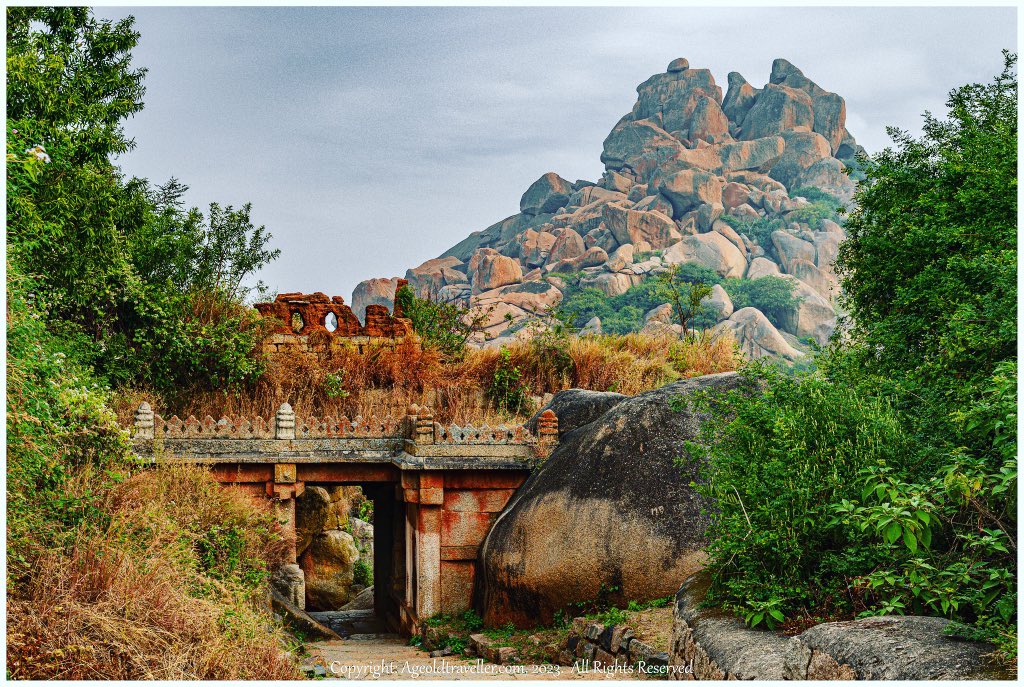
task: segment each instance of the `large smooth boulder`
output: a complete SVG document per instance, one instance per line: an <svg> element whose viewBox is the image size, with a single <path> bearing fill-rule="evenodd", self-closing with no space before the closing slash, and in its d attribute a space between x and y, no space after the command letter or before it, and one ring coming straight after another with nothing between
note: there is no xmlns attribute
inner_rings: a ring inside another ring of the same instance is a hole
<svg viewBox="0 0 1024 687"><path fill-rule="evenodd" d="M510 622L524 628L550 623L556 613L571 604L596 599L603 589L616 588L612 601L653 599L671 594L687 576L703 566L707 505L689 484L697 477L698 465L677 467L676 458L687 455L686 442L696 437L707 415L692 408L674 412L668 402L703 390L736 388L745 382L739 374L725 373L686 380L619 401L601 417L560 436L560 443L551 456L534 471L489 532L480 550L481 606L486 624L495 626Z"/></svg>
<svg viewBox="0 0 1024 687"><path fill-rule="evenodd" d="M558 419L558 430L562 436L592 422L629 397L615 392L603 392L581 389L569 389L554 394L550 401L537 411L528 421L527 426L531 432L535 431L537 421L541 414L547 410L552 410Z"/></svg>
<svg viewBox="0 0 1024 687"><path fill-rule="evenodd" d="M594 267L602 265L606 263L608 259L608 255L605 250L597 246L591 246L581 255L575 258L562 260L555 263L550 263L544 268L548 271L563 272L573 272L590 267Z"/></svg>
<svg viewBox="0 0 1024 687"><path fill-rule="evenodd" d="M453 272L457 272L456 267L464 266L464 262L457 257L451 255L429 260L417 267L407 270L405 277L409 285L420 298L428 298L439 292L442 287L446 285ZM465 281L464 275L461 281Z"/></svg>
<svg viewBox="0 0 1024 687"><path fill-rule="evenodd" d="M827 273L835 275L835 262L838 256L839 243L843 240L844 235L831 232L832 231L820 231L814 233L814 245L816 253L815 263L818 268Z"/></svg>
<svg viewBox="0 0 1024 687"><path fill-rule="evenodd" d="M374 610L374 587L370 586L365 588L361 591L339 610L345 611L370 610Z"/></svg>
<svg viewBox="0 0 1024 687"><path fill-rule="evenodd" d="M712 287L712 291L710 295L702 301L703 307L707 309L707 312L715 317L718 322L729 318L734 311L733 303L724 288L721 285L717 284Z"/></svg>
<svg viewBox="0 0 1024 687"><path fill-rule="evenodd" d="M535 215L543 213L551 213L564 206L574 190L572 184L552 171L545 174L532 184L523 195L520 202L520 211L526 215Z"/></svg>
<svg viewBox="0 0 1024 687"><path fill-rule="evenodd" d="M308 486L296 500L295 508L296 512L296 552L300 555L308 548L314 537L321 533L324 529L331 512L332 501L329 492L321 486Z"/></svg>
<svg viewBox="0 0 1024 687"><path fill-rule="evenodd" d="M645 119L636 121L625 117L612 130L604 142L601 160L609 169L616 170L628 166L640 173L652 171L663 161L675 159L685 149L681 142L664 130L654 121Z"/></svg>
<svg viewBox="0 0 1024 687"><path fill-rule="evenodd" d="M558 304L562 298L562 292L550 283L540 280L534 280L487 291L472 297L471 302L473 306L487 307L500 302L510 304L527 311L534 312L543 312L549 308Z"/></svg>
<svg viewBox="0 0 1024 687"><path fill-rule="evenodd" d="M373 278L360 282L353 291L351 308L361 322L365 322L365 312L368 305L381 305L393 311L395 294L399 279L395 277L390 279L380 278Z"/></svg>
<svg viewBox="0 0 1024 687"><path fill-rule="evenodd" d="M730 318L717 324L713 330L713 335L717 336L726 332L731 332L741 351L749 359L754 359L770 357L787 359L792 361L804 357L802 353L791 346L777 329L760 310L753 307L746 307L734 312Z"/></svg>
<svg viewBox="0 0 1024 687"><path fill-rule="evenodd" d="M771 168L769 176L783 184L789 189L799 188L801 176L820 161L831 159L831 149L827 140L819 134L809 131L796 131L786 130L781 133L785 146L783 153L776 163Z"/></svg>
<svg viewBox="0 0 1024 687"><path fill-rule="evenodd" d="M271 576L271 587L290 603L300 609L305 609L305 576L300 566L294 563L287 563L277 566Z"/></svg>
<svg viewBox="0 0 1024 687"><path fill-rule="evenodd" d="M789 272L798 279L814 289L821 297L830 302L835 302L839 294L839 288L838 281L834 274L819 268L812 263L798 258L790 263Z"/></svg>
<svg viewBox="0 0 1024 687"><path fill-rule="evenodd" d="M985 643L969 641L947 635L945 631L950 621L944 618L913 616L899 617L889 616L842 622L824 623L813 627L798 635L798 639L808 650L807 655L819 654L830 657L840 668L848 668L859 680L922 680L1005 679L1010 676L990 659L995 647ZM819 678L812 673L807 679Z"/></svg>
<svg viewBox="0 0 1024 687"><path fill-rule="evenodd" d="M551 249L556 239L555 235L546 231L537 231L533 229L528 229L516 237L505 252L510 257L518 258L527 268L534 268L542 266L547 259Z"/></svg>
<svg viewBox="0 0 1024 687"><path fill-rule="evenodd" d="M778 276L782 273L778 265L773 261L764 257L756 257L751 262L748 268L747 274L747 278L752 280L768 276Z"/></svg>
<svg viewBox="0 0 1024 687"><path fill-rule="evenodd" d="M507 285L521 282L523 277L522 267L515 259L502 255L493 249L479 249L473 256L469 263L470 277L473 293L477 294Z"/></svg>
<svg viewBox="0 0 1024 687"><path fill-rule="evenodd" d="M639 211L627 208L617 203L610 203L604 207L605 225L619 244L637 244L644 240L655 249L663 249L673 244L681 238L681 234L670 217L658 211Z"/></svg>
<svg viewBox="0 0 1024 687"><path fill-rule="evenodd" d="M769 83L757 96L753 105L744 117L741 136L745 140L751 140L798 129L810 131L814 122L812 103L810 96L799 90L776 84Z"/></svg>
<svg viewBox="0 0 1024 687"><path fill-rule="evenodd" d="M847 175L845 165L840 161L834 158L824 158L814 163L798 175L795 183L797 187L810 186L816 187L829 192L842 202L846 203L851 201L856 190L856 183Z"/></svg>
<svg viewBox="0 0 1024 687"><path fill-rule="evenodd" d="M620 246L610 254L607 262L604 268L610 272L616 272L624 270L629 266L633 264L635 251L633 244L627 242Z"/></svg>
<svg viewBox="0 0 1024 687"><path fill-rule="evenodd" d="M342 607L354 596L352 588L355 562L360 558L358 549L351 534L341 530L331 530L315 536L310 545L300 558L300 564L305 574L306 590L306 608L310 610L336 610Z"/></svg>
<svg viewBox="0 0 1024 687"><path fill-rule="evenodd" d="M771 233L772 242L786 272L791 272L791 264L798 259L814 263L816 258L816 251L813 243L801 239L785 231L777 230Z"/></svg>
<svg viewBox="0 0 1024 687"><path fill-rule="evenodd" d="M746 262L742 253L729 239L717 232L684 237L681 241L665 251L663 258L667 264L695 263L709 268L726 278L743 276L746 268Z"/></svg>
<svg viewBox="0 0 1024 687"><path fill-rule="evenodd" d="M821 295L814 288L792 275L787 274L780 277L791 282L794 286L793 293L797 300L796 304L784 310L780 318L783 329L801 338L811 338L821 345L827 344L836 326L837 320L835 311L829 301Z"/></svg>
<svg viewBox="0 0 1024 687"><path fill-rule="evenodd" d="M704 604L711 577L706 570L687 579L676 594L673 610L672 639L669 664L677 671L669 673L674 679L779 681L786 680L923 680L1006 679L1013 677L992 659L993 646L948 635L946 631L950 621L942 618L911 616L870 617L852 621L821 623L793 636L758 628L750 628L732 614Z"/></svg>
<svg viewBox="0 0 1024 687"><path fill-rule="evenodd" d="M813 130L829 141L833 155L837 152L842 142L845 131L846 111L845 102L843 98L833 93L826 93L812 99L814 112L814 123Z"/></svg>
<svg viewBox="0 0 1024 687"><path fill-rule="evenodd" d="M744 118L754 103L758 91L752 87L742 75L737 72L729 72L728 77L728 88L722 104L722 110L735 126L741 124Z"/></svg>
<svg viewBox="0 0 1024 687"><path fill-rule="evenodd" d="M661 180L658 189L661 194L666 197L673 207L673 217L679 217L703 204L721 203L724 184L724 180L720 177L698 170L689 169L678 172Z"/></svg>
<svg viewBox="0 0 1024 687"><path fill-rule="evenodd" d="M693 113L702 99L709 98L719 103L722 101L722 90L716 85L710 70L688 68L684 70L656 74L637 87L638 99L632 115L637 119L650 118L660 120L665 131L674 132L688 132Z"/></svg>
<svg viewBox="0 0 1024 687"><path fill-rule="evenodd" d="M641 278L635 275L618 272L614 273L604 272L599 274L587 276L580 279L579 285L584 288L591 288L599 290L606 296L610 298L624 294L637 282L638 283Z"/></svg>
<svg viewBox="0 0 1024 687"><path fill-rule="evenodd" d="M704 97L698 100L691 117L689 132L689 137L691 141L703 140L710 143L719 142L729 134L729 121L718 102L708 97Z"/></svg>
<svg viewBox="0 0 1024 687"><path fill-rule="evenodd" d="M585 247L583 239L578 232L569 227L565 227L556 238L551 248L547 258L548 262L552 264L563 260L576 258L582 255L585 251Z"/></svg>

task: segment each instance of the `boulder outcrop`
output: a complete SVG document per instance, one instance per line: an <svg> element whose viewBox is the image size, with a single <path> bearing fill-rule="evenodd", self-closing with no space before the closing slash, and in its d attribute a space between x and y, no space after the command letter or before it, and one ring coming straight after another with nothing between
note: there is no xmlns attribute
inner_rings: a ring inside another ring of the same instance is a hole
<svg viewBox="0 0 1024 687"><path fill-rule="evenodd" d="M833 326L838 284L833 266L843 234L838 217L818 219L832 210L809 191L803 199L789 193L810 186L849 204L855 185L846 172L863 150L846 128L846 104L842 97L821 87L785 59L774 60L768 83L757 89L736 72L730 72L725 96L709 70L693 67L683 57L637 86L637 101L605 138L601 159L606 168L598 181L569 181L550 171L539 178L522 194L520 212L472 234L440 256L408 271L406 277L419 296L474 307L485 303L516 322L488 322L486 337L475 343L490 345L529 336L543 327L522 327L530 312L580 288L595 288L609 297L621 295L676 263L701 264L728 278L753 278L786 274L802 284L803 305L778 321L777 335L784 341L810 337L822 343ZM358 309L365 302L387 305L391 284L375 280L361 284L353 300ZM771 345L750 344L755 351L778 349L791 354L763 324L747 316L746 331ZM518 287L543 282L554 272L562 281L556 288L536 292ZM624 260L623 247L632 246L633 260ZM730 318L720 306L725 301L714 301L719 316ZM766 226L776 230L766 237Z"/></svg>
<svg viewBox="0 0 1024 687"><path fill-rule="evenodd" d="M927 680L1007 679L1011 676L991 660L994 646L950 636L945 631L950 621L942 618L911 616L891 616L868 618L852 621L822 623L791 637L763 629L751 629L736 618L718 609L702 607L710 577L702 571L687 579L675 595L669 677L676 679L719 680Z"/></svg>
<svg viewBox="0 0 1024 687"><path fill-rule="evenodd" d="M356 287L353 293L351 308L361 322L365 322L366 307L370 305L380 305L392 310L394 306L395 291L398 287L399 277L389 279L377 278L362 281ZM461 273L455 272L461 276Z"/></svg>
<svg viewBox="0 0 1024 687"><path fill-rule="evenodd" d="M702 499L688 484L697 477L696 465L681 470L674 461L686 453L686 442L697 435L706 415L692 409L679 412L668 407L672 398L685 398L700 390L736 388L743 383L741 375L727 373L686 380L629 398L591 397L578 391L557 393L551 403L562 427L576 427L561 434L559 447L529 478L489 532L480 552L481 590L486 623L496 625L511 622L524 627L550 622L555 613L570 604L596 598L603 588L617 588L620 599L651 599L668 594L703 564L704 530L707 522ZM607 404L610 409L591 420Z"/></svg>

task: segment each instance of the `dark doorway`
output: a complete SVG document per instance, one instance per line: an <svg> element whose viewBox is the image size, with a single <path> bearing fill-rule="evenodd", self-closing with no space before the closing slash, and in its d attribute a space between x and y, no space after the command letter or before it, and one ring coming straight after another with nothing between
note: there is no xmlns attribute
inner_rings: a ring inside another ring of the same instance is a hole
<svg viewBox="0 0 1024 687"><path fill-rule="evenodd" d="M347 639L398 631L399 619L397 601L404 589L404 564L396 565L395 552L402 549L404 518L397 517L402 505L395 498L395 485L391 483L333 483L319 484L306 482L305 492L296 501L296 521L298 564L304 570L306 581L306 612Z"/></svg>

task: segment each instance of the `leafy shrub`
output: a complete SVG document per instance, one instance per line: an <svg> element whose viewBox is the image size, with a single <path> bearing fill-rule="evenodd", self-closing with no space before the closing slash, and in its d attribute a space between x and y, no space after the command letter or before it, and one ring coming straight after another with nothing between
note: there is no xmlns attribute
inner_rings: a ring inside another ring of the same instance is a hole
<svg viewBox="0 0 1024 687"><path fill-rule="evenodd" d="M455 359L459 358L465 353L466 343L475 332L479 331L482 324L487 318L487 312L476 312L459 305L418 298L410 287L404 286L397 291L395 296L396 308L412 321L414 330L422 339L424 345L438 350L443 356Z"/></svg>
<svg viewBox="0 0 1024 687"><path fill-rule="evenodd" d="M23 7L8 11L8 51L7 198L9 257L22 273L33 276L37 293L45 302L57 330L89 342L77 353L113 386L140 385L171 395L193 389L240 387L253 381L262 372L258 347L263 337L254 314L242 303L249 292L242 281L279 254L267 247L271 237L263 227L253 227L248 204L237 210L212 203L206 216L197 209L184 210L181 199L187 187L174 180L154 188L145 180L125 180L110 159L134 147L123 131L122 121L142 109L144 70L132 68L131 53L139 37L130 17L116 23L95 19L90 9Z"/></svg>
<svg viewBox="0 0 1024 687"><path fill-rule="evenodd" d="M693 402L714 408L717 420L707 423L701 446L693 443L689 450L705 464L697 490L718 504L711 516L709 552L713 581L707 600L772 624L781 620L773 610L787 618L804 611L819 613L850 613L855 608L845 589L846 576L866 574L887 555L883 547L872 545L856 527L833 520L829 505L860 496L856 482L863 470L880 462L905 462L914 448L887 399L864 398L854 386L835 382L821 375L798 377L783 374L769 365L749 365L744 373L759 392L752 393L749 388ZM862 552L855 556L847 555L855 545Z"/></svg>
<svg viewBox="0 0 1024 687"><path fill-rule="evenodd" d="M1017 413L1016 260L1016 182L1017 88L1014 55L1006 54L1005 70L993 83L964 86L951 92L947 122L928 117L920 141L892 130L896 145L864 163L865 180L856 193L858 208L845 224L851 238L840 246L839 266L853 322L847 337L819 356L814 373L789 378L757 365L748 372L760 386L757 393L734 393L705 402L718 405L694 454L707 459L701 491L717 500L711 526L709 601L740 612L748 622L772 625L804 615L820 618L912 613L949 617L952 631L996 643L1003 660L1016 660Z"/></svg>
<svg viewBox="0 0 1024 687"><path fill-rule="evenodd" d="M524 384L521 370L512 363L510 351L503 348L499 355L499 361L488 389L488 395L497 408L516 413L526 410L530 402L529 388Z"/></svg>
<svg viewBox="0 0 1024 687"><path fill-rule="evenodd" d="M655 279L646 279L620 295L610 298L597 289L569 287L565 292L560 308L569 315L571 324L578 329L595 316L601 319L603 332L610 334L624 334L638 331L644 324L644 317L648 311L667 302L669 297L664 284ZM717 273L705 267L691 263L678 264L678 280L682 283L715 285L723 281ZM707 318L698 318L694 323L699 327L710 326Z"/></svg>
<svg viewBox="0 0 1024 687"><path fill-rule="evenodd" d="M106 406L110 391L101 386L90 370L75 363L81 340L56 338L45 326L48 314L39 307L33 282L19 274L13 265L8 264L7 281L7 546L8 580L16 580L28 572L32 558L42 550L61 545L82 525L103 518L97 504L105 488L123 476L133 465L127 434L119 428L115 414ZM83 473L94 477L83 482L79 478Z"/></svg>
<svg viewBox="0 0 1024 687"><path fill-rule="evenodd" d="M776 217L762 217L755 219L742 218L731 215L724 215L720 218L731 226L738 233L746 236L763 248L768 256L778 259L770 236L773 232L784 228L786 223L780 218Z"/></svg>
<svg viewBox="0 0 1024 687"><path fill-rule="evenodd" d="M795 287L790 281L774 276L766 276L753 280L733 278L727 279L722 284L736 310L746 307L754 307L761 311L776 327L781 327L784 313L798 304L799 300L794 294Z"/></svg>
<svg viewBox="0 0 1024 687"><path fill-rule="evenodd" d="M374 576L373 571L372 564L362 559L355 561L353 572L353 583L359 585L366 587L373 585Z"/></svg>

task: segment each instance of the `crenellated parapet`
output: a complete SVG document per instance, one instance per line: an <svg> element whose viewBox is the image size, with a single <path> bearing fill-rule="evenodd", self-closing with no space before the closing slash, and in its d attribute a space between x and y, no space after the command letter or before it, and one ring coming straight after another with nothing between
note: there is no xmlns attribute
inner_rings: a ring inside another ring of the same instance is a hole
<svg viewBox="0 0 1024 687"><path fill-rule="evenodd" d="M496 460L529 461L546 458L557 443L557 419L550 410L539 416L536 435L522 425L460 425L435 423L432 410L427 406L410 405L404 417L301 417L285 402L272 417L188 417L183 420L176 416L166 419L152 411L148 403L141 403L134 416L133 437L139 454L153 454L157 445L172 455L197 457L208 456L210 462L228 455L246 455L246 462L260 462L262 454L272 461L285 454L297 459L330 461L338 455L376 460L401 454L428 458L456 460L461 464L476 457Z"/></svg>

